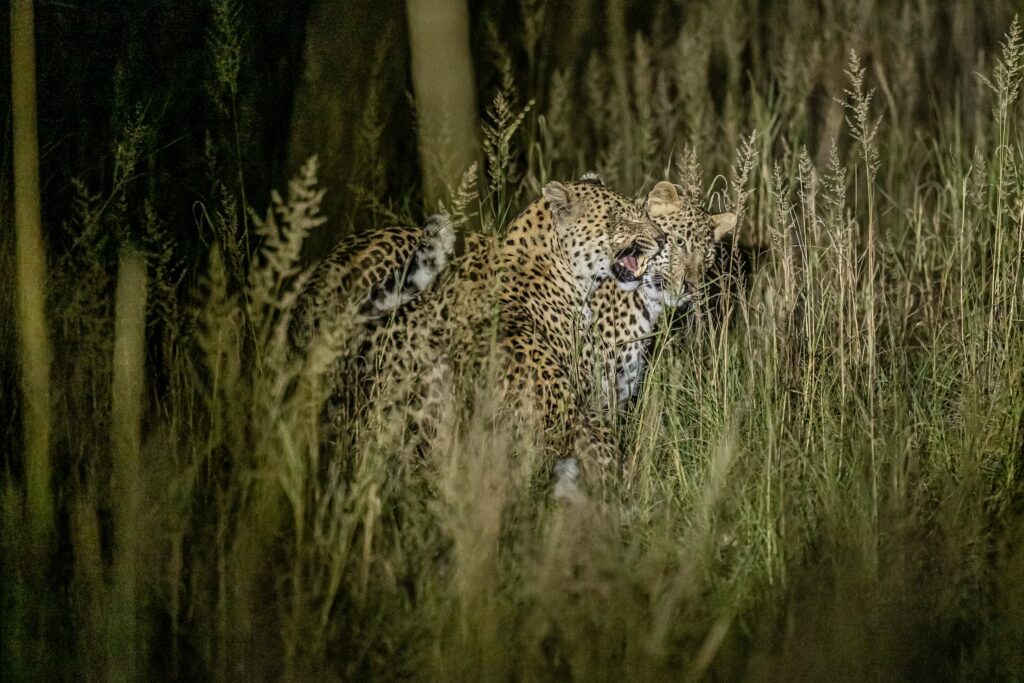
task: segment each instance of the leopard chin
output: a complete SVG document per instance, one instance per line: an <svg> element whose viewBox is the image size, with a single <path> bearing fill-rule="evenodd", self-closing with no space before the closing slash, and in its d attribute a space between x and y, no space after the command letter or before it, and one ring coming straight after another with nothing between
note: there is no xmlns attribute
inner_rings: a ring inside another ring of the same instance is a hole
<svg viewBox="0 0 1024 683"><path fill-rule="evenodd" d="M613 264L612 271L613 275L620 290L629 292L637 289L642 283L642 279L634 277L629 272L624 269L620 270L617 264Z"/></svg>
<svg viewBox="0 0 1024 683"><path fill-rule="evenodd" d="M645 296L650 300L659 303L668 308L677 308L688 307L692 304L693 296L693 287L688 285L677 286L667 278L663 273L649 272L642 278Z"/></svg>

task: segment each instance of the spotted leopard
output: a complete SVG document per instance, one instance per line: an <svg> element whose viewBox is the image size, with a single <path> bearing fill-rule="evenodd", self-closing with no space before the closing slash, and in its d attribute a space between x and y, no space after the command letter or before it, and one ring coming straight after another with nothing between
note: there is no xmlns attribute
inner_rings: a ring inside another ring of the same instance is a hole
<svg viewBox="0 0 1024 683"><path fill-rule="evenodd" d="M386 318L424 292L448 264L454 255L455 230L449 216L435 215L428 218L424 227L388 227L357 233L338 244L329 255L315 265L307 282L297 299L293 314L291 330L293 340L298 349L306 348L314 337L324 331L337 328L340 322L347 322L357 328Z"/></svg>
<svg viewBox="0 0 1024 683"><path fill-rule="evenodd" d="M595 365L589 353L597 356L595 369L601 398L605 406L623 405L636 395L643 379L657 323L663 311L690 304L702 288L704 274L713 263L716 244L735 228L737 218L734 213L709 214L695 201L688 198L672 183L662 180L651 190L646 199L646 209L650 216L668 236L666 247L653 259L643 277L642 286L627 292L606 282L600 285L591 300L594 339L583 364L588 367Z"/></svg>
<svg viewBox="0 0 1024 683"><path fill-rule="evenodd" d="M559 454L578 454L585 465L617 459L618 450L598 417L585 408L585 392L576 369L582 316L587 315L587 299L599 283L610 278L623 289L637 289L652 258L656 256L667 238L639 203L590 178L570 183L551 182L543 188L543 194L513 220L503 238L479 238L465 255L455 260L428 293L402 309L394 324L381 329L364 350L364 358L379 382L382 377L418 381L409 400L421 399L417 420L427 422L452 401L446 390L452 376L473 377L481 370L481 360L497 353L502 390L508 405L538 412L546 429L548 445Z"/></svg>

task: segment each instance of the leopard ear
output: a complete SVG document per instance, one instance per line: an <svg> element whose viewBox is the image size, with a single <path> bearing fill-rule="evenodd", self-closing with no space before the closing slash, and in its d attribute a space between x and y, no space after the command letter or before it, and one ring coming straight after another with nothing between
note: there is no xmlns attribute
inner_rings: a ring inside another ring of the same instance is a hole
<svg viewBox="0 0 1024 683"><path fill-rule="evenodd" d="M605 186L604 181L598 173L594 171L588 171L581 176L578 182L584 183L588 183L600 186Z"/></svg>
<svg viewBox="0 0 1024 683"><path fill-rule="evenodd" d="M713 234L716 241L720 240L735 229L737 222L737 218L736 213L728 212L714 215L710 217L714 225L714 230Z"/></svg>
<svg viewBox="0 0 1024 683"><path fill-rule="evenodd" d="M682 208L682 200L675 185L667 181L661 181L655 185L649 193L646 200L647 210L650 216L655 217L666 215Z"/></svg>
<svg viewBox="0 0 1024 683"><path fill-rule="evenodd" d="M581 213L580 201L572 190L560 182L552 181L543 187L542 193L549 205L549 209L553 217L559 221L571 221Z"/></svg>

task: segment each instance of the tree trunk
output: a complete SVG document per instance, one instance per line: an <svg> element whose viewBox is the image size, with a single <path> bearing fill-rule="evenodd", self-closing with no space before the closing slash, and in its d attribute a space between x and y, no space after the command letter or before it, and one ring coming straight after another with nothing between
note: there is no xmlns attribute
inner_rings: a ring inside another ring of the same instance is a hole
<svg viewBox="0 0 1024 683"><path fill-rule="evenodd" d="M113 679L132 680L139 677L143 639L139 639L137 587L140 561L139 546L143 531L137 521L142 510L141 445L141 426L144 403L146 299L147 279L145 258L132 248L126 247L121 250L115 298L115 333L112 364L112 424L114 515L115 532L114 597L110 606L111 630L121 638L117 656L111 659Z"/></svg>
<svg viewBox="0 0 1024 683"><path fill-rule="evenodd" d="M447 188L455 188L462 173L477 157L478 147L474 80L469 41L469 21L466 0L407 0L413 87L416 99L419 129L419 146L425 200L429 210L435 210L437 201L447 196Z"/></svg>
<svg viewBox="0 0 1024 683"><path fill-rule="evenodd" d="M42 234L36 110L36 81L33 1L29 0L11 0L11 65L14 185L14 217L16 234L17 290L17 323L20 358L20 381L24 398L23 413L27 498L35 541L39 544L48 542L53 530L54 515L51 485L50 445L51 435L50 377L51 351L45 316L45 258Z"/></svg>

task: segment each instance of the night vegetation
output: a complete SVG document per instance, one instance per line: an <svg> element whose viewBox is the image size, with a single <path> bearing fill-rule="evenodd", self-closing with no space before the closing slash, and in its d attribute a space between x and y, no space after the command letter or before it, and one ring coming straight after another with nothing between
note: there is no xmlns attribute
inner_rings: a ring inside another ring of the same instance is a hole
<svg viewBox="0 0 1024 683"><path fill-rule="evenodd" d="M445 125L414 104L431 86L417 14L399 0L242 3L228 0L137 3L37 2L35 74L27 72L20 21L33 3L17 0L0 25L15 78L1 96L0 203L0 678L15 680L370 680L1017 680L1024 676L1024 207L1024 37L1014 3L610 0L597 3L539 0L442 2L469 27L437 39L469 41L444 58L473 62L438 75L442 96L462 80L457 108L478 118ZM552 458L536 435L496 417L501 401L486 377L456 386L452 427L426 446L386 402L354 406L337 444L319 438L325 368L349 343L346 333L296 361L284 332L305 268L343 235L381 225L415 225L444 208L462 231L497 233L553 179L570 180L593 169L618 190L640 196L662 178L678 183L715 211L735 211L741 223L700 306L663 321L641 396L616 421L625 466L576 505L551 496ZM25 78L38 85L39 150L27 144Z"/></svg>

